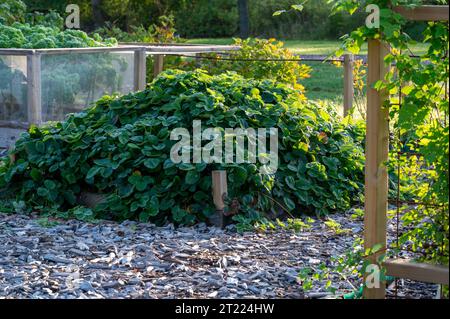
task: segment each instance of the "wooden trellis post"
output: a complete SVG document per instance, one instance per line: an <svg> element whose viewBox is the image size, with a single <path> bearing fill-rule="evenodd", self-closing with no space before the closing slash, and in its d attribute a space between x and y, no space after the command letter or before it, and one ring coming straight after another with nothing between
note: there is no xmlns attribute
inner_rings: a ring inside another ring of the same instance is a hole
<svg viewBox="0 0 450 319"><path fill-rule="evenodd" d="M354 93L353 76L353 70L354 58L352 54L345 54L344 57L344 112L344 117L346 117L353 106Z"/></svg>
<svg viewBox="0 0 450 319"><path fill-rule="evenodd" d="M384 253L386 245L388 186L388 173L385 163L388 159L389 136L388 107L383 103L388 100L388 92L375 90L373 86L377 81L382 80L388 71L388 67L384 64L384 57L390 52L388 45L377 40L370 40L368 53L367 102L366 154L365 191L365 216L364 221L365 229L364 234L365 248L371 248L379 243L385 248L368 258L371 263L377 264L377 257ZM417 263L407 260L389 260L384 263L387 275L440 284L449 284L449 268L421 263ZM449 21L449 6L422 6L413 8L399 7L393 8L396 12L402 14L405 18L416 21ZM364 299L384 299L386 294L385 282L381 282L378 288L372 288L364 287Z"/></svg>
<svg viewBox="0 0 450 319"><path fill-rule="evenodd" d="M386 249L386 231L388 203L388 174L386 163L388 159L389 137L389 116L388 107L385 107L384 103L388 98L387 92L378 91L374 88L374 84L378 81L383 79L388 71L388 67L384 64L384 58L389 52L389 47L384 43L378 40L370 40L368 51L368 77L367 100L366 156L365 179L365 213L364 224L365 228L364 239L365 248L371 248L376 245L380 244ZM368 299L379 299L385 297L385 286L382 282L378 288L364 288L364 297ZM369 261L373 264L377 264L377 257L384 252L383 248L380 252L369 257Z"/></svg>

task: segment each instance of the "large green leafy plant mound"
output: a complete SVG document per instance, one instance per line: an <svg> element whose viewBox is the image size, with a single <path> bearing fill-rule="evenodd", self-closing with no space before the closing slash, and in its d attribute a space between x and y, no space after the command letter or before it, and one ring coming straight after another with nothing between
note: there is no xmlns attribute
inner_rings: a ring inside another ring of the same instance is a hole
<svg viewBox="0 0 450 319"><path fill-rule="evenodd" d="M4 193L35 206L56 205L60 208L76 207L78 195L84 191L105 194L107 199L96 207L95 212L99 218L150 220L159 223L170 220L186 225L204 219L214 211L211 193L211 170L221 168L228 171L229 202L234 202L242 216L252 217L271 212L287 211L292 214L310 213L325 214L337 209L346 209L361 196L363 172L362 126L350 123L340 123L335 115L301 99L300 93L284 85L267 80L262 81L245 79L233 72L211 77L202 69L190 72L167 71L150 84L146 90L119 97L105 97L83 112L70 115L66 121L53 123L41 128L33 127L18 140L9 157L0 162L0 187ZM170 151L175 142L169 138L173 128L186 128L191 132L193 120L202 120L202 127L237 128L277 128L279 132L279 165L276 174L266 175L259 173L259 164L174 164L170 158Z"/></svg>

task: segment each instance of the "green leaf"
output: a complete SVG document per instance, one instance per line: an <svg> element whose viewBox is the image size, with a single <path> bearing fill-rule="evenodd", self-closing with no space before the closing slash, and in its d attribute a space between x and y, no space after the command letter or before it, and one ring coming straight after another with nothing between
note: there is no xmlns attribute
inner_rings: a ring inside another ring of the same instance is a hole
<svg viewBox="0 0 450 319"><path fill-rule="evenodd" d="M123 198L129 197L133 192L134 190L134 185L130 184L123 184L125 185L120 185L118 188L118 195Z"/></svg>
<svg viewBox="0 0 450 319"><path fill-rule="evenodd" d="M273 16L278 16L288 11L284 10L277 10L279 11L275 11L273 14Z"/></svg>
<svg viewBox="0 0 450 319"><path fill-rule="evenodd" d="M146 190L148 185L151 183L152 183L152 178L148 176L143 176L139 173L134 173L128 178L128 182L136 187L136 190L141 191L142 191Z"/></svg>
<svg viewBox="0 0 450 319"><path fill-rule="evenodd" d="M285 204L287 209L289 210L287 211L293 211L295 208L295 204L290 198L286 197L283 200Z"/></svg>
<svg viewBox="0 0 450 319"><path fill-rule="evenodd" d="M179 207L180 206L175 206L172 210L172 216L174 220L175 221L181 223L185 217L188 213L184 210Z"/></svg>
<svg viewBox="0 0 450 319"><path fill-rule="evenodd" d="M285 181L288 186L293 190L296 190L295 182L293 177L291 176L287 176L286 178L285 176Z"/></svg>
<svg viewBox="0 0 450 319"><path fill-rule="evenodd" d="M98 160L94 160L94 163L99 166L107 167L111 167L113 166L111 160L109 159L96 159Z"/></svg>
<svg viewBox="0 0 450 319"><path fill-rule="evenodd" d="M153 196L150 201L146 211L149 215L150 216L157 216L159 213L160 207L158 198L155 196Z"/></svg>
<svg viewBox="0 0 450 319"><path fill-rule="evenodd" d="M35 168L33 168L30 173L30 175L34 181L38 181L41 180L42 176L41 172L39 172L41 171Z"/></svg>
<svg viewBox="0 0 450 319"><path fill-rule="evenodd" d="M186 184L191 185L195 184L199 181L200 177L200 175L197 171L193 170L192 171L188 171L186 175L185 180Z"/></svg>
<svg viewBox="0 0 450 319"><path fill-rule="evenodd" d="M144 161L144 166L145 166L150 169L154 169L159 165L160 161L159 159L155 158L151 158Z"/></svg>
<svg viewBox="0 0 450 319"><path fill-rule="evenodd" d="M231 173L230 179L234 185L236 187L241 185L245 183L247 179L248 175L247 170L244 168L240 166L236 166L238 167L233 168L232 175Z"/></svg>
<svg viewBox="0 0 450 319"><path fill-rule="evenodd" d="M50 180L45 180L44 183L45 187L50 190L55 190L56 188L56 183L54 181Z"/></svg>
<svg viewBox="0 0 450 319"><path fill-rule="evenodd" d="M384 246L384 245L380 243L375 245L371 248L371 254L379 252Z"/></svg>
<svg viewBox="0 0 450 319"><path fill-rule="evenodd" d="M42 154L45 153L45 144L41 141L37 141L35 145L36 149L36 151Z"/></svg>
<svg viewBox="0 0 450 319"><path fill-rule="evenodd" d="M86 176L86 179L91 179L95 177L101 170L101 167L97 166L95 166L90 169L89 170Z"/></svg>
<svg viewBox="0 0 450 319"><path fill-rule="evenodd" d="M291 8L297 11L303 11L304 7L302 4L298 4L296 5L291 5Z"/></svg>
<svg viewBox="0 0 450 319"><path fill-rule="evenodd" d="M39 187L37 190L37 194L42 197L48 197L49 195L50 194L48 189L47 188Z"/></svg>

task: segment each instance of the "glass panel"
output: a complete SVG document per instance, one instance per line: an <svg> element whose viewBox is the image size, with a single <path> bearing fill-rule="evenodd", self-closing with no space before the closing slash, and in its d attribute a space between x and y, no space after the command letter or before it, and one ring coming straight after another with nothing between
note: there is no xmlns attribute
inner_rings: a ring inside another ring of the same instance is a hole
<svg viewBox="0 0 450 319"><path fill-rule="evenodd" d="M0 121L6 121L27 122L27 60L26 56L10 56L0 55Z"/></svg>
<svg viewBox="0 0 450 319"><path fill-rule="evenodd" d="M41 55L41 74L42 117L43 121L48 121L63 120L66 114L77 112L87 107L100 98L105 95L110 95L115 93L124 94L128 93L134 89L134 52L123 52L103 53L99 53L78 53L47 55Z"/></svg>

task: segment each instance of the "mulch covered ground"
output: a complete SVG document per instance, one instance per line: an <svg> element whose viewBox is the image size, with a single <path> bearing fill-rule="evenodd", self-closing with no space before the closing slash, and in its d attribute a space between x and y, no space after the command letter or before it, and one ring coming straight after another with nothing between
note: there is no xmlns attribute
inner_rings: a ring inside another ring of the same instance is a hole
<svg viewBox="0 0 450 319"><path fill-rule="evenodd" d="M362 235L362 221L351 219L349 215L339 214L332 216L349 233L338 235L320 220L315 221L310 229L296 233L291 230L280 229L273 232L257 232L238 234L233 226L223 230L201 224L194 227L176 229L171 225L163 227L133 222L118 223L103 221L88 223L74 220L53 222L23 215L8 215L0 213L0 298L300 298L335 298L327 293L321 284L317 284L312 291L304 293L296 275L302 267L313 267L350 248L355 238ZM399 298L434 298L437 286L401 281L398 293ZM358 282L335 280L338 294L349 293ZM393 290L392 286L388 293L392 296Z"/></svg>

